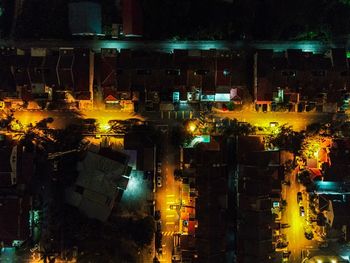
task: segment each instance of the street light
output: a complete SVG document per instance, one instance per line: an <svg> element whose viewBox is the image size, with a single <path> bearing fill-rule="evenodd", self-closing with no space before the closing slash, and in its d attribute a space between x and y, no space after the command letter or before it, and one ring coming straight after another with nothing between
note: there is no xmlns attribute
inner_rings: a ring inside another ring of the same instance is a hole
<svg viewBox="0 0 350 263"><path fill-rule="evenodd" d="M197 127L194 123L190 122L192 123L189 123L188 128L189 131L193 133L196 129Z"/></svg>

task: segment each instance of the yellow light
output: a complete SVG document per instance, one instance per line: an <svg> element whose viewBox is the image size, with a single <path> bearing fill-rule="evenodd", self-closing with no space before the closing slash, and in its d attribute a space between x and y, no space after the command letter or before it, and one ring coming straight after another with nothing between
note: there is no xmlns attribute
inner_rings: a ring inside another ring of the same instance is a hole
<svg viewBox="0 0 350 263"><path fill-rule="evenodd" d="M337 260L333 259L332 258L331 263L337 263Z"/></svg>
<svg viewBox="0 0 350 263"><path fill-rule="evenodd" d="M101 130L104 131L109 131L111 127L110 125L106 124L102 125L101 126Z"/></svg>
<svg viewBox="0 0 350 263"><path fill-rule="evenodd" d="M196 129L197 128L195 124L194 123L190 123L188 127L188 129L190 132L194 132Z"/></svg>
<svg viewBox="0 0 350 263"><path fill-rule="evenodd" d="M323 263L323 262L320 258L319 260L318 258L317 263Z"/></svg>

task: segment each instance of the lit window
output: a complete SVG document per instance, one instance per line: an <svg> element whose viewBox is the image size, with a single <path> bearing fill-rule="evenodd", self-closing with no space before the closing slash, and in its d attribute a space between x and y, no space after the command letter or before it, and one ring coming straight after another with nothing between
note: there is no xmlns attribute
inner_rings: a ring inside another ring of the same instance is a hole
<svg viewBox="0 0 350 263"><path fill-rule="evenodd" d="M231 73L228 69L224 69L223 71L223 75L226 76L232 75L231 74Z"/></svg>

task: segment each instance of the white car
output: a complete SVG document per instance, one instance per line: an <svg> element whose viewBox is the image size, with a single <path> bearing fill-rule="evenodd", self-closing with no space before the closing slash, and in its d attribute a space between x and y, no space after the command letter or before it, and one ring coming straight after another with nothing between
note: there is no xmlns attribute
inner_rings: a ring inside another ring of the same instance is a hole
<svg viewBox="0 0 350 263"><path fill-rule="evenodd" d="M162 187L162 180L161 176L157 176L157 187Z"/></svg>
<svg viewBox="0 0 350 263"><path fill-rule="evenodd" d="M159 162L157 164L157 173L160 174L161 174L162 170L161 168L162 164L163 163Z"/></svg>

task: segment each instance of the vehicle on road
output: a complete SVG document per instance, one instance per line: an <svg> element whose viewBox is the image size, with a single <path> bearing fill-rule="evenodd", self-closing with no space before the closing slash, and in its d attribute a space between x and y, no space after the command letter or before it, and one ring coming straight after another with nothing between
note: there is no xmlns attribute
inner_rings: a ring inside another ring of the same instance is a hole
<svg viewBox="0 0 350 263"><path fill-rule="evenodd" d="M53 163L53 171L56 172L58 171L58 160L54 160Z"/></svg>
<svg viewBox="0 0 350 263"><path fill-rule="evenodd" d="M291 226L287 223L282 223L280 224L281 228L288 228Z"/></svg>
<svg viewBox="0 0 350 263"><path fill-rule="evenodd" d="M300 216L303 216L304 218L305 214L305 210L303 206L300 206L299 208Z"/></svg>
<svg viewBox="0 0 350 263"><path fill-rule="evenodd" d="M299 192L297 194L297 201L299 205L302 201L304 199L302 198L302 194L303 193Z"/></svg>
<svg viewBox="0 0 350 263"><path fill-rule="evenodd" d="M162 233L158 231L157 231L155 235L155 246L157 250L161 248L162 248Z"/></svg>
<svg viewBox="0 0 350 263"><path fill-rule="evenodd" d="M278 241L277 245L276 246L277 249L283 249L287 247L288 247L289 243L290 242L284 241Z"/></svg>
<svg viewBox="0 0 350 263"><path fill-rule="evenodd" d="M282 258L282 262L289 262L289 258L291 253L291 251L283 251Z"/></svg>
<svg viewBox="0 0 350 263"><path fill-rule="evenodd" d="M160 174L161 174L162 170L161 168L162 164L163 163L159 162L157 164L157 173Z"/></svg>
<svg viewBox="0 0 350 263"><path fill-rule="evenodd" d="M156 230L157 232L161 232L161 228L162 230L161 225L161 220L158 220L156 223Z"/></svg>
<svg viewBox="0 0 350 263"><path fill-rule="evenodd" d="M176 210L180 208L180 205L170 205L170 209L172 210Z"/></svg>
<svg viewBox="0 0 350 263"><path fill-rule="evenodd" d="M161 214L160 210L156 210L154 214L154 219L157 221L161 219Z"/></svg>
<svg viewBox="0 0 350 263"><path fill-rule="evenodd" d="M270 122L269 125L271 128L276 127L279 125L278 122Z"/></svg>
<svg viewBox="0 0 350 263"><path fill-rule="evenodd" d="M158 188L162 187L162 177L161 176L157 176L157 187L160 187Z"/></svg>

